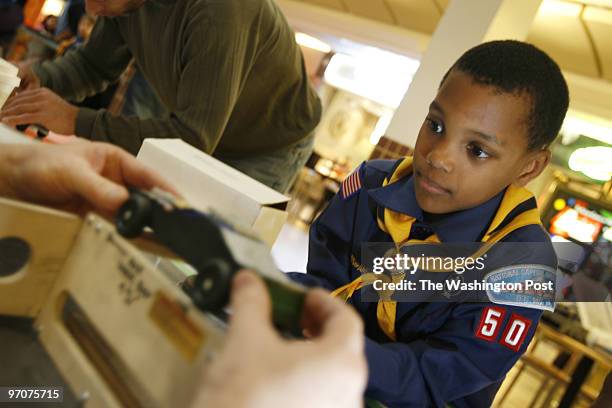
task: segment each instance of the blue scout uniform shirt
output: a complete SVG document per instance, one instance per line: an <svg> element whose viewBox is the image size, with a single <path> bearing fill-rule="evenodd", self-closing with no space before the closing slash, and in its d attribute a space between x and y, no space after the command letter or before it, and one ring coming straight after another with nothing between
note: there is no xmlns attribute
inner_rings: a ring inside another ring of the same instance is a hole
<svg viewBox="0 0 612 408"><path fill-rule="evenodd" d="M348 300L363 318L365 324L366 344L365 348L369 369L369 378L365 396L393 407L450 406L459 407L489 407L506 374L525 350L533 335L542 312L538 309L485 303L436 303L398 302L394 325L396 341L392 340L380 327L377 317L377 303L361 301L361 291L356 291ZM501 193L479 206L453 213L433 222L427 222L416 200L412 175L383 186L383 181L395 171L401 161L376 160L363 163L342 188L311 227L307 273L289 273L290 277L308 286L320 286L332 291L350 283L361 275L355 260L360 258L361 244L368 242L393 242L391 236L380 228L376 213L385 208L416 218L408 235L419 239L435 233L441 242L475 242L480 241L497 213L505 193ZM501 241L520 242L551 242L541 225L526 225L509 233ZM516 319L526 327L524 335L516 345L502 343L509 327ZM556 268L556 258L551 245L550 250L534 259L517 259L517 263L537 263ZM518 212L536 204L532 196L508 214L503 214L505 224ZM497 318L495 329L485 323Z"/></svg>

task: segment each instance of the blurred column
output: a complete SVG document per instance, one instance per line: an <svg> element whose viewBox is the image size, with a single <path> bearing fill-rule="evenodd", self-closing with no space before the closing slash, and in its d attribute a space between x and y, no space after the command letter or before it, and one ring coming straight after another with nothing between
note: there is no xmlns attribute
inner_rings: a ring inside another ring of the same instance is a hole
<svg viewBox="0 0 612 408"><path fill-rule="evenodd" d="M441 19L421 60L420 66L409 88L386 131L387 138L413 148L423 121L427 114L429 105L435 96L441 79L453 63L468 49L482 42L498 39L511 39L524 40L527 35L542 0L452 0Z"/></svg>

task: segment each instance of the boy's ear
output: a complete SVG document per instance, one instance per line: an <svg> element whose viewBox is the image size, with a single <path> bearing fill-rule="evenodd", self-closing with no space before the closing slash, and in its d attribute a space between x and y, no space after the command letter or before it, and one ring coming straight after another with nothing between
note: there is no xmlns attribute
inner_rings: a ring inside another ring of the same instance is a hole
<svg viewBox="0 0 612 408"><path fill-rule="evenodd" d="M530 153L526 159L526 163L518 177L515 179L514 183L520 186L524 186L530 181L537 177L543 171L550 161L551 157L551 152L547 149L543 149L532 153Z"/></svg>

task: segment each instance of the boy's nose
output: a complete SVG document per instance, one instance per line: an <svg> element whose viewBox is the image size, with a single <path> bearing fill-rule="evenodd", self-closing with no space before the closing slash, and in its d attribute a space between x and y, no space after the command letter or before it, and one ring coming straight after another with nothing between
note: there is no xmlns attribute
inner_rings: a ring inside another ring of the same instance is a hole
<svg viewBox="0 0 612 408"><path fill-rule="evenodd" d="M432 167L443 171L446 173L451 173L454 167L452 156L448 143L438 143L429 153L426 157L427 163Z"/></svg>

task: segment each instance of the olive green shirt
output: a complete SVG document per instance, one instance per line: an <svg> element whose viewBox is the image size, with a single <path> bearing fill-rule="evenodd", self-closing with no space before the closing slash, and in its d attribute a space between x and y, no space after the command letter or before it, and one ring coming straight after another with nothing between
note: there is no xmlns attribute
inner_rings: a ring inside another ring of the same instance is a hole
<svg viewBox="0 0 612 408"><path fill-rule="evenodd" d="M292 144L306 137L318 124L321 113L320 101L308 81L301 53L286 19L272 0L155 0L124 16L99 18L87 43L63 57L33 67L42 84L69 100L79 101L104 89L118 78L133 56L141 71L170 113L167 117L145 119L112 115L104 110L79 109L75 134L84 138L116 144L133 153L137 152L145 138L180 138L208 153L214 152L227 157L243 157L272 151Z"/></svg>

